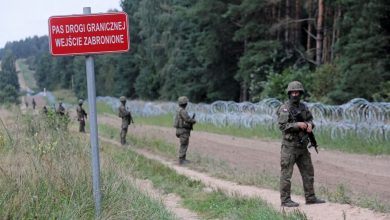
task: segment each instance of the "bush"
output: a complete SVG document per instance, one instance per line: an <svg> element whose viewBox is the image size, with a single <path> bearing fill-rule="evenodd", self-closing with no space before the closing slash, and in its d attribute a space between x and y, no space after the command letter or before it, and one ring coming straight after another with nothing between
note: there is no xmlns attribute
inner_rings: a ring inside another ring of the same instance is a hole
<svg viewBox="0 0 390 220"><path fill-rule="evenodd" d="M267 77L267 81L263 85L263 91L259 96L261 99L266 98L276 98L280 100L285 100L287 97L285 92L289 82L297 80L301 82L304 86L306 92L305 94L306 98L311 96L311 92L313 88L313 75L307 66L302 68L288 68L284 70L281 74L275 73L270 73Z"/></svg>

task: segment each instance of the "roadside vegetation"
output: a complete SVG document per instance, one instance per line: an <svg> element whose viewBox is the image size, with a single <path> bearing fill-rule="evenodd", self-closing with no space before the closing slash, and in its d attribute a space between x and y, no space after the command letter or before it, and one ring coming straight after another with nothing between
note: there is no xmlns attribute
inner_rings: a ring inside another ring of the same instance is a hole
<svg viewBox="0 0 390 220"><path fill-rule="evenodd" d="M304 213L299 212L285 213L281 213L277 211L265 202L258 198L243 198L239 196L228 196L220 191L207 191L205 185L198 181L192 180L182 175L177 174L175 171L156 161L148 159L124 148L118 148L118 146L113 146L105 149L105 153L113 155L113 160L121 166L128 170L131 174L137 178L152 180L154 186L165 193L174 193L180 196L183 200L184 207L196 212L205 219L262 219L266 220L271 219L307 219ZM110 130L106 127L105 131Z"/></svg>
<svg viewBox="0 0 390 220"><path fill-rule="evenodd" d="M78 102L78 100L74 92L70 90L64 89L60 89L62 90L57 90L53 91L53 95L55 96L58 101L61 101L65 103L73 104L77 104Z"/></svg>
<svg viewBox="0 0 390 220"><path fill-rule="evenodd" d="M92 194L92 184L90 169L90 146L84 135L76 133L62 125L62 120L54 120L55 114L41 115L22 114L15 108L17 115L11 119L17 122L12 125L0 128L0 194L4 196L0 197L0 218L5 219L94 219L94 202ZM280 213L264 202L259 199L249 199L236 196L228 196L218 191L207 192L203 184L178 174L173 170L155 161L147 159L127 149L103 142L100 144L101 150L102 207L100 219L176 219L175 215L166 210L162 203L141 192L131 181L132 177L151 180L153 185L165 193L175 193L182 197L184 206L196 212L205 219L307 219L305 214L299 212L287 213ZM101 130L105 133L110 129Z"/></svg>
<svg viewBox="0 0 390 220"><path fill-rule="evenodd" d="M6 127L2 126L0 130L0 195L0 219L95 219L94 202L92 194L92 186L90 162L90 149L88 141L85 137L68 132L54 121L41 115L22 115L18 113L12 119L15 123ZM154 200L140 191L134 184L122 175L119 171L126 173L125 170L112 161L111 156L103 153L101 166L102 198L102 207L100 219L159 219L175 219L174 215L165 209L162 203ZM13 112L19 112L16 108Z"/></svg>

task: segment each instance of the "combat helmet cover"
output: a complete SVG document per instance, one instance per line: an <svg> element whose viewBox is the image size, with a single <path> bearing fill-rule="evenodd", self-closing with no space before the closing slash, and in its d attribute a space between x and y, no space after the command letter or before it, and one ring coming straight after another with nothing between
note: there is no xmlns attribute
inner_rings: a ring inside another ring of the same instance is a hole
<svg viewBox="0 0 390 220"><path fill-rule="evenodd" d="M301 82L297 81L293 81L289 83L287 89L286 88L286 93L288 94L293 91L301 91L302 93L304 92L304 88Z"/></svg>
<svg viewBox="0 0 390 220"><path fill-rule="evenodd" d="M188 99L186 96L182 96L178 98L178 104L181 105L187 104L189 100Z"/></svg>
<svg viewBox="0 0 390 220"><path fill-rule="evenodd" d="M122 96L118 99L122 102L126 101L126 97L124 96Z"/></svg>

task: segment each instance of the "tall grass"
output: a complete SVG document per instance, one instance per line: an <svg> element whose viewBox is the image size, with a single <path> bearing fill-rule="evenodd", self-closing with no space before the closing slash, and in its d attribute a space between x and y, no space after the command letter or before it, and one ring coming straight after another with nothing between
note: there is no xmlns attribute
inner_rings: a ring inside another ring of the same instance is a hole
<svg viewBox="0 0 390 220"><path fill-rule="evenodd" d="M53 91L53 95L56 97L58 101L61 101L65 103L74 104L78 104L78 98L75 93L71 90L61 89L62 90L57 90Z"/></svg>
<svg viewBox="0 0 390 220"><path fill-rule="evenodd" d="M6 145L1 145L0 154L0 208L0 219L95 219L90 163L90 148L84 136L75 135L59 127L48 126L47 117L42 115L25 115L18 117L17 122L8 130L15 142L6 141ZM141 192L126 178L118 172L119 168L115 163L111 163L112 159L107 155L103 153L104 162L101 170L102 188L102 209L100 219L176 219L173 215L165 209L161 202L155 201Z"/></svg>
<svg viewBox="0 0 390 220"><path fill-rule="evenodd" d="M119 150L112 148L107 148L107 153L112 154L115 162L128 169L130 173L138 178L151 180L154 186L166 193L174 193L179 195L183 200L184 206L198 213L205 219L293 219L307 219L303 213L281 213L272 208L270 205L258 198L254 199L243 198L239 196L228 196L222 192L218 191L208 192L204 190L205 185L198 181L190 179L182 175L177 174L174 170L156 161L151 160L139 155L135 155L126 149Z"/></svg>

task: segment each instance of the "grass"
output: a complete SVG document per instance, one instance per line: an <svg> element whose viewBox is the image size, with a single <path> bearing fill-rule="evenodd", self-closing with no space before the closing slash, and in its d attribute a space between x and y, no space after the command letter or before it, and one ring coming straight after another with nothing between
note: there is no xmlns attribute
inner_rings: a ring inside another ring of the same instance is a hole
<svg viewBox="0 0 390 220"><path fill-rule="evenodd" d="M193 169L203 172L207 172L213 176L236 182L240 184L252 185L256 186L269 188L275 190L279 190L279 176L274 173L271 173L264 170L257 172L251 172L235 167L233 167L222 161L214 159L206 155L201 155L196 153L189 155L189 159L193 161L189 166ZM333 202L344 204L354 204L363 207L382 212L390 212L390 204L365 195L359 195L352 192L344 185L339 185L332 189L322 186L320 186L316 191L319 196ZM154 139L139 138L129 133L128 138L134 147L139 148L146 148L151 151L170 158L176 158L177 154L177 146L165 142L164 140ZM119 140L119 135L118 130L107 125L99 125L100 136L101 135ZM299 195L303 195L303 191L301 182L292 182L292 193Z"/></svg>
<svg viewBox="0 0 390 220"><path fill-rule="evenodd" d="M103 102L96 102L96 109L98 114L117 114L117 112L113 110L111 106ZM87 104L86 106L86 110L88 108Z"/></svg>
<svg viewBox="0 0 390 220"><path fill-rule="evenodd" d="M115 162L128 169L135 177L145 179L152 181L154 186L166 193L174 193L179 195L183 200L184 206L200 214L204 219L307 219L303 213L280 213L264 202L259 199L252 199L242 198L238 196L228 196L219 191L207 192L204 190L205 186L200 181L191 180L184 176L178 174L173 170L155 161L151 160L139 155L134 155L132 152L125 149L117 150L120 148L109 148L107 153L112 154Z"/></svg>
<svg viewBox="0 0 390 220"><path fill-rule="evenodd" d="M0 219L95 219L94 204L92 193L92 184L90 166L90 147L85 137L51 127L46 123L47 119L40 116L24 115L19 115L9 131L14 142L6 139L0 150L0 202ZM162 203L151 198L143 193L127 179L123 177L125 170L113 162L111 157L103 152L101 157L103 162L101 171L102 193L102 205L101 216L97 219L147 219L175 219L174 215L165 209Z"/></svg>
<svg viewBox="0 0 390 220"><path fill-rule="evenodd" d="M24 59L17 59L16 61L20 68L21 73L22 73L25 80L26 84L30 89L35 90L38 88L36 84L35 78L34 77L35 71L30 70L28 66L28 64L26 64L26 60Z"/></svg>
<svg viewBox="0 0 390 220"><path fill-rule="evenodd" d="M62 90L57 90L53 91L53 95L57 98L57 101L61 101L65 103L74 104L78 104L78 99L75 94L72 90L60 89Z"/></svg>

